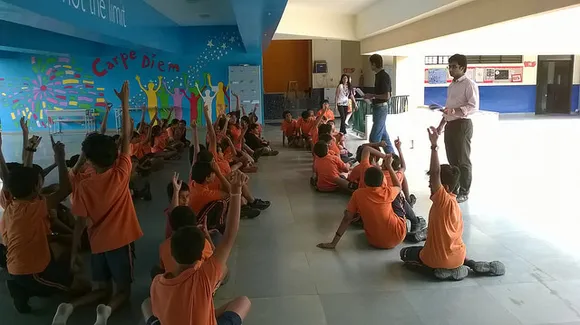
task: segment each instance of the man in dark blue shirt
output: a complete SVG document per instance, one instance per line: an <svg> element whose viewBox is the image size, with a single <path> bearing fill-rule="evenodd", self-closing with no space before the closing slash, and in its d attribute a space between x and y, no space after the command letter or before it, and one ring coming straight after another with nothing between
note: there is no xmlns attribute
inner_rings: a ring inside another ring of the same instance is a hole
<svg viewBox="0 0 580 325"><path fill-rule="evenodd" d="M375 54L370 57L371 69L376 73L375 78L375 94L365 94L365 99L372 99L373 117L373 125L370 133L369 140L372 144L383 141L387 144L384 149L388 153L393 153L394 151L392 144L386 129L386 121L392 90L391 80L389 75L383 70L383 61L382 56Z"/></svg>

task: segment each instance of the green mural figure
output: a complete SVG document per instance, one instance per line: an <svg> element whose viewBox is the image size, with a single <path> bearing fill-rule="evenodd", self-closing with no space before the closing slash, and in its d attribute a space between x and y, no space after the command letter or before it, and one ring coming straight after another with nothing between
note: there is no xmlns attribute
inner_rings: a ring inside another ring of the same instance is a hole
<svg viewBox="0 0 580 325"><path fill-rule="evenodd" d="M167 91L165 87L161 87L157 93L157 95L159 102L160 114L161 112L161 118L167 118L168 112L169 114L170 103L169 98L170 100L170 95Z"/></svg>

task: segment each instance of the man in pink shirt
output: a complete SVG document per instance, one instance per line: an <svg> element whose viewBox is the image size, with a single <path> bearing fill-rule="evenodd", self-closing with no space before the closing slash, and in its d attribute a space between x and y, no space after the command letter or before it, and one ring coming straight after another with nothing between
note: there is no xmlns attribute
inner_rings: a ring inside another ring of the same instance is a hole
<svg viewBox="0 0 580 325"><path fill-rule="evenodd" d="M460 203L467 201L471 185L472 177L472 165L470 160L471 146L471 140L473 133L473 125L471 119L471 115L479 110L479 91L476 83L465 75L467 67L467 59L465 55L455 54L449 58L449 72L453 79L452 83L448 87L447 99L442 119L437 129L439 135L445 130L444 140L448 160L450 165L457 166L460 170L461 174L458 188L453 191L457 194L457 201Z"/></svg>

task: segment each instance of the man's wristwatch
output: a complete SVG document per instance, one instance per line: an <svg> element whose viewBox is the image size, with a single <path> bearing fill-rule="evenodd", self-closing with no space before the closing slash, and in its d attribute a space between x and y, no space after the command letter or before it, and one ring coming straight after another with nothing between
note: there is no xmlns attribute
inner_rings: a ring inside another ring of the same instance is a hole
<svg viewBox="0 0 580 325"><path fill-rule="evenodd" d="M438 150L438 146L436 145L431 145L431 150L433 150L437 151Z"/></svg>

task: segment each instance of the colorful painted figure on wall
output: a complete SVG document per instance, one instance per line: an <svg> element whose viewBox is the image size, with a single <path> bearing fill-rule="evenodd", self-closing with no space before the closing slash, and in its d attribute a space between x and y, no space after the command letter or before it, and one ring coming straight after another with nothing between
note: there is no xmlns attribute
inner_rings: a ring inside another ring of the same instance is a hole
<svg viewBox="0 0 580 325"><path fill-rule="evenodd" d="M202 114L199 114L202 108L201 102L198 100L201 98L201 94L199 90L195 87L189 84L189 79L187 75L184 75L185 88L186 88L184 92L184 96L188 99L190 107L190 120L195 120L200 126L202 123L201 118ZM188 97L187 92L191 93ZM202 89L206 88L204 86Z"/></svg>
<svg viewBox="0 0 580 325"><path fill-rule="evenodd" d="M138 84L142 91L146 94L147 98L147 104L149 115L152 120L155 114L155 109L158 105L157 93L161 87L163 77L161 76L158 77L158 84L156 88L155 85L151 80L147 85L147 89L142 85L140 76L138 75L134 78L137 80Z"/></svg>
<svg viewBox="0 0 580 325"><path fill-rule="evenodd" d="M181 90L182 89L176 87L173 92L173 94L167 86L166 82L163 82L164 87L167 92L172 96L173 101L173 105L175 117L176 118L180 120L183 119L183 108L182 104L185 93L185 92Z"/></svg>
<svg viewBox="0 0 580 325"><path fill-rule="evenodd" d="M216 97L216 116L221 116L219 115L225 114L227 105L226 102L226 96L227 98L227 102L229 102L229 97L227 93L227 86L224 87L224 83L219 81L217 86L213 86L211 80L211 75L207 73L207 77L208 83L212 90L215 92L214 97Z"/></svg>

